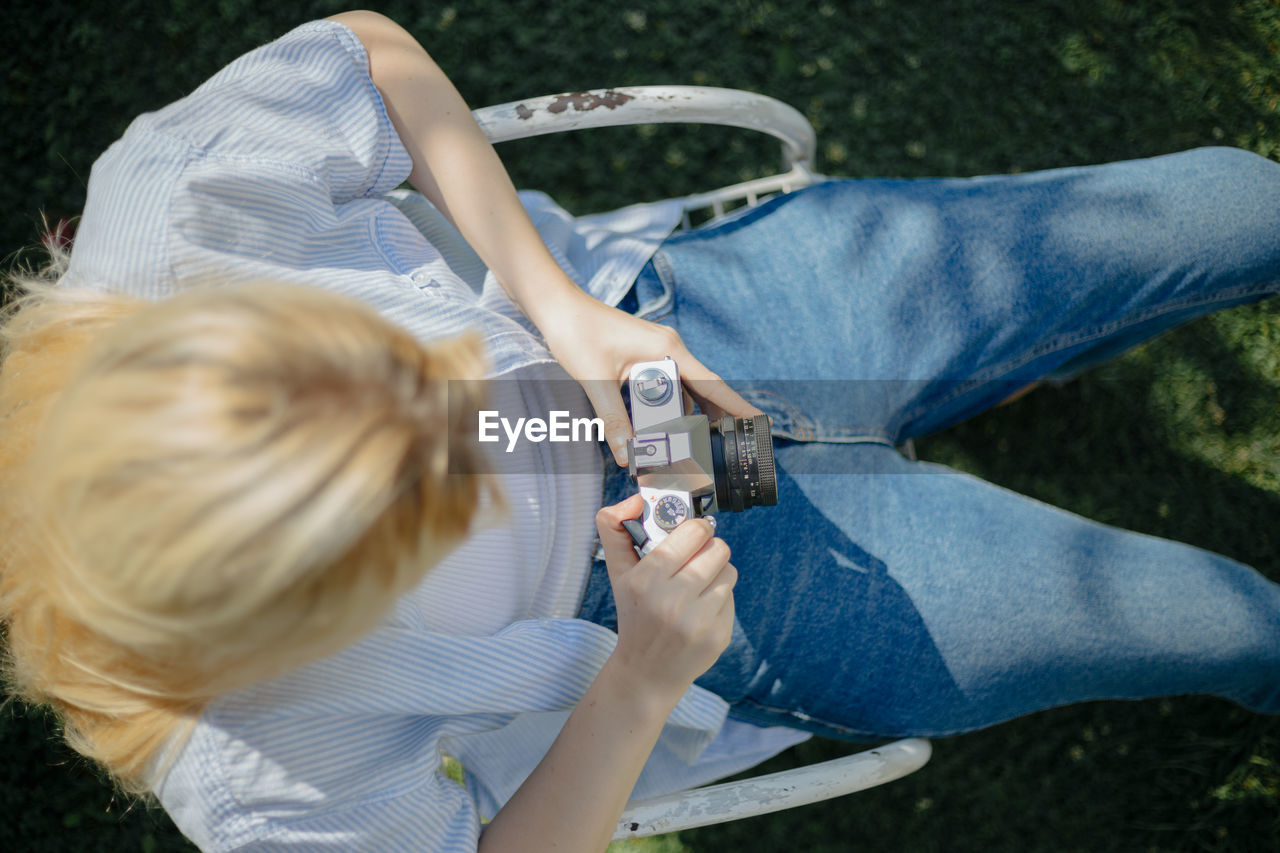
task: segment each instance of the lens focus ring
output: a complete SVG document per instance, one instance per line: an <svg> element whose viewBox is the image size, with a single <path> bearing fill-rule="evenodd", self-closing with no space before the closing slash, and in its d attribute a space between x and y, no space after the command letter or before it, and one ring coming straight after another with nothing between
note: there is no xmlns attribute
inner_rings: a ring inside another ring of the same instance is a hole
<svg viewBox="0 0 1280 853"><path fill-rule="evenodd" d="M753 431L757 446L757 478L760 488L760 496L759 505L766 506L776 505L778 496L776 476L769 418L762 414L753 417Z"/></svg>
<svg viewBox="0 0 1280 853"><path fill-rule="evenodd" d="M771 435L767 416L759 415L752 418L735 418L727 415L711 427L712 451L717 503L721 510L739 512L754 506L771 506L777 504L777 489Z"/></svg>

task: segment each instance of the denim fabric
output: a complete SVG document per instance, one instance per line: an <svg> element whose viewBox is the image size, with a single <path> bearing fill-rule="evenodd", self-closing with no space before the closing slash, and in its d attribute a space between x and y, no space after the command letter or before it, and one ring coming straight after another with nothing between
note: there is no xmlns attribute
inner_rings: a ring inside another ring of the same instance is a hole
<svg viewBox="0 0 1280 853"><path fill-rule="evenodd" d="M849 738L944 734L973 729L1046 707L1090 699L1212 692L1258 710L1280 713L1280 588L1246 566L1195 548L1101 525L937 465L906 460L891 445L970 417L1032 380L1071 373L1185 320L1280 290L1280 166L1242 151L1206 149L1156 159L1015 176L954 180L828 182L785 196L720 225L677 235L667 241L636 284L636 310L677 329L696 355L774 417L779 506L717 517L739 572L735 634L730 648L699 682L732 702L737 718ZM582 616L612 627L613 609L602 562L595 565ZM617 501L632 490L624 473L609 465L605 501Z"/></svg>

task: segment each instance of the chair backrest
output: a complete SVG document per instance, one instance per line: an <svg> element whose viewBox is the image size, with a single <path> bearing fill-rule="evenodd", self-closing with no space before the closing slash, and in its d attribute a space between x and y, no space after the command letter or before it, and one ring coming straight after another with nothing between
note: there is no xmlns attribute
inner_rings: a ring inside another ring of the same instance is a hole
<svg viewBox="0 0 1280 853"><path fill-rule="evenodd" d="M687 86L643 86L548 95L479 109L472 113L488 137L494 143L571 130L602 127L665 123L714 124L756 130L776 137L782 144L782 170L776 174L680 198L684 209L683 228L691 227L696 213L705 211L713 222L743 205L752 206L771 196L791 191L825 179L815 171L816 134L807 119L796 109L776 99L755 93L723 88Z"/></svg>

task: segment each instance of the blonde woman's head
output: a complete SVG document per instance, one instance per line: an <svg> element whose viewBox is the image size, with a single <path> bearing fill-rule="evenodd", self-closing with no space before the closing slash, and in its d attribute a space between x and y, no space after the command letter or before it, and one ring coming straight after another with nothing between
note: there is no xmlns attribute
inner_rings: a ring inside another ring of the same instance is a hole
<svg viewBox="0 0 1280 853"><path fill-rule="evenodd" d="M5 327L6 358L0 380L0 407L7 449L0 465L6 556L0 567L0 613L8 623L11 678L23 694L64 710L73 744L112 767L88 731L99 717L185 707L341 648L372 628L399 594L408 589L466 533L483 492L476 461L462 454L462 433L480 400L449 398L449 380L482 376L479 342L469 337L426 347L361 304L319 290L260 282L235 286L196 288L157 304L54 288L34 291Z"/></svg>

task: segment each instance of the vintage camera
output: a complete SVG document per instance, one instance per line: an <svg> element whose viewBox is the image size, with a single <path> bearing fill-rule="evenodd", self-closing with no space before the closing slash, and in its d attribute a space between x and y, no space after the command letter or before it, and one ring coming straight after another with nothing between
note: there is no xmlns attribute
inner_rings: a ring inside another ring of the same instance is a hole
<svg viewBox="0 0 1280 853"><path fill-rule="evenodd" d="M685 398L675 361L670 358L634 364L628 376L634 437L628 444L629 472L645 501L642 518L624 522L641 556L647 553L687 518L707 517L714 524L713 513L724 511L741 512L751 507L777 505L777 489L769 422L764 414L744 419L726 415L713 424L705 414L685 414Z"/></svg>

